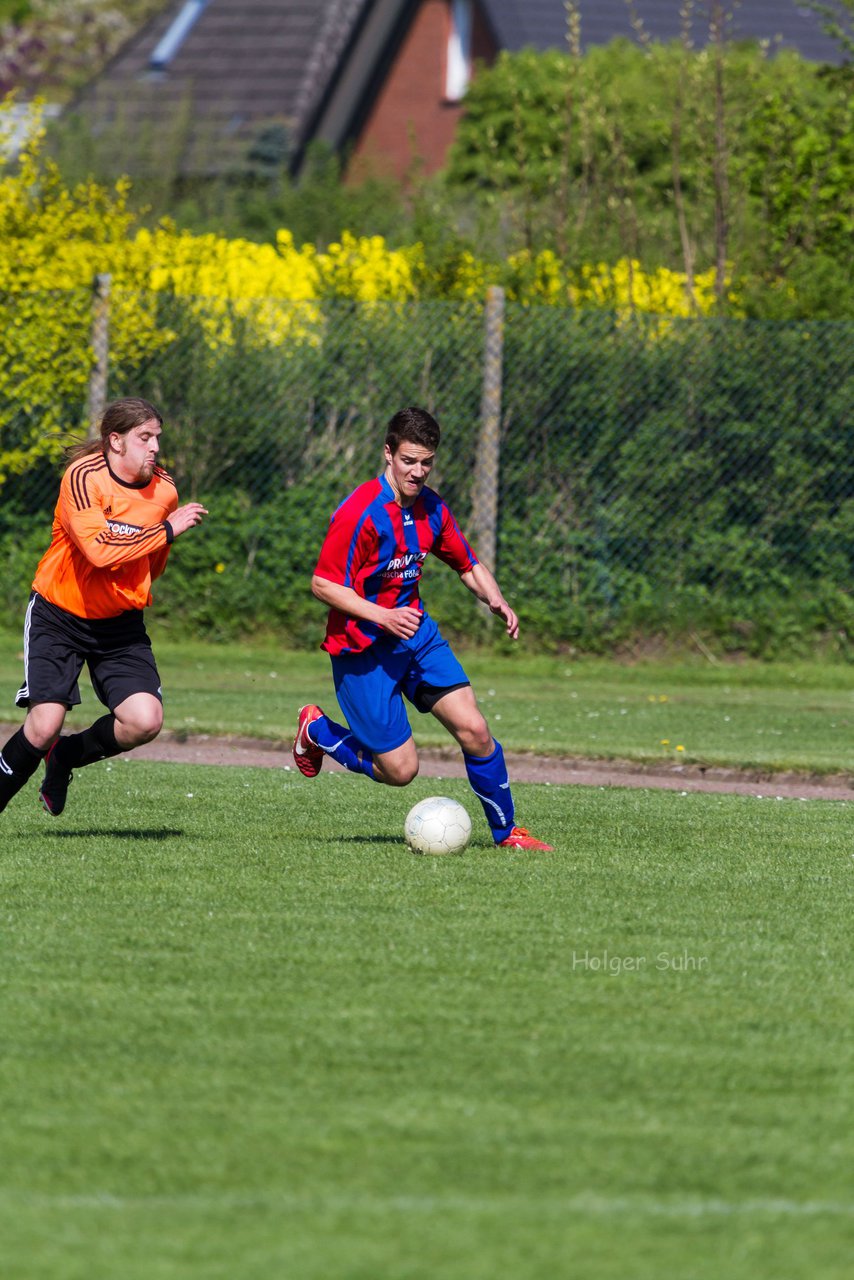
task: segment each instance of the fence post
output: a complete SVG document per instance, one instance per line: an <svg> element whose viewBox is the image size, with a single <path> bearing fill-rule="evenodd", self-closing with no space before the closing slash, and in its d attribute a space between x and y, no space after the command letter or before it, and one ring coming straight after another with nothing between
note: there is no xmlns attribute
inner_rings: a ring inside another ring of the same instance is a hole
<svg viewBox="0 0 854 1280"><path fill-rule="evenodd" d="M479 557L492 569L496 568L498 502L500 459L500 437L503 373L504 314L505 294L502 287L492 285L487 292L485 311L485 343L480 428L476 451L472 501L472 525L475 549Z"/></svg>
<svg viewBox="0 0 854 1280"><path fill-rule="evenodd" d="M109 358L109 323L111 276L107 274L97 274L94 279L93 290L91 344L94 354L94 362L89 376L88 401L89 439L95 438L107 401Z"/></svg>

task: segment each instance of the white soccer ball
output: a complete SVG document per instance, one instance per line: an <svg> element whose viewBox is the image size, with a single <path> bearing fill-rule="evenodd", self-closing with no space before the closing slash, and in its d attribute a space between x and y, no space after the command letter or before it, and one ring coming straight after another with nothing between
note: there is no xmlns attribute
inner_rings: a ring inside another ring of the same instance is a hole
<svg viewBox="0 0 854 1280"><path fill-rule="evenodd" d="M461 803L447 797L435 796L419 801L407 814L404 827L406 841L413 853L434 855L460 853L464 850L471 836L471 818Z"/></svg>

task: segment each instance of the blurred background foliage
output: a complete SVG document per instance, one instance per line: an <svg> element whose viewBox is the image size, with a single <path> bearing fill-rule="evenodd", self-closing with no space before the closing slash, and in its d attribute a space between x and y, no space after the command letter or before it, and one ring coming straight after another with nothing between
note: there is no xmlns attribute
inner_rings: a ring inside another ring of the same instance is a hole
<svg viewBox="0 0 854 1280"><path fill-rule="evenodd" d="M329 512L355 482L377 469L383 424L398 405L416 400L440 414L448 436L436 480L466 524L483 383L483 298L490 283L507 289L497 567L534 644L602 650L641 635L699 633L724 648L769 654L827 646L849 655L854 628L854 443L851 424L854 183L853 67L822 68L754 45L723 48L721 98L712 53L617 42L586 54L506 54L476 77L447 170L430 179L346 181L342 159L316 150L298 183L280 153L229 179L189 182L178 173L182 122L158 146L156 173L121 135L96 145L73 112L51 125L0 174L0 557L4 570L0 611L15 621L44 543L65 442L86 430L94 274L110 273L109 394L146 394L167 413L166 458L186 496L201 497L217 514L179 555L157 591L172 625L221 635L265 628L313 643L318 614L305 586ZM31 0L0 12L22 33L34 14L46 49L55 18L57 60L30 64L72 91L79 63L59 57L74 0ZM428 595L449 628L472 639L487 634L451 576L437 572ZM99 33L90 46L89 72L118 36L113 5L82 5ZM725 237L713 213L726 174Z"/></svg>
<svg viewBox="0 0 854 1280"><path fill-rule="evenodd" d="M569 51L502 53L492 68L480 68L467 93L465 109L445 171L427 179L416 162L403 182L368 176L357 182L346 178L346 160L316 147L298 181L289 176L287 146L254 149L241 171L224 178L188 179L179 171L186 121L177 112L170 136L147 137L120 122L96 140L72 108L50 126L49 146L69 186L91 178L107 186L128 173L132 208L151 226L167 215L183 228L272 243L281 228L322 250L346 229L356 235L383 235L393 247L420 243L436 280L467 252L498 266L511 254L552 251L570 271L590 262L638 259L649 270L662 266L692 275L712 268L723 249L743 313L771 318L850 316L854 302L854 271L850 249L854 226L854 71L850 58L835 68L808 63L794 53L757 44L722 45L721 102L716 100L716 50L618 40L578 56ZM20 30L43 46L42 55L19 59L18 80L66 100L139 23L160 7L157 0L110 4L105 0L1 0L7 18L19 14ZM726 179L726 243L715 223L716 171ZM718 106L724 129L716 131Z"/></svg>
<svg viewBox="0 0 854 1280"><path fill-rule="evenodd" d="M28 94L49 94L52 100L65 101L97 72L114 52L150 17L163 7L161 0L63 0L0 0L0 91L16 89Z"/></svg>

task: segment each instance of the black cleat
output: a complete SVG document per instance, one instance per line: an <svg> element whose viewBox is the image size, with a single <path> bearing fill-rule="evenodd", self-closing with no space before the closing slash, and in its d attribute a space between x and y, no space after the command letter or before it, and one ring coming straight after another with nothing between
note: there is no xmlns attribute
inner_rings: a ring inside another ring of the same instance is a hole
<svg viewBox="0 0 854 1280"><path fill-rule="evenodd" d="M57 817L63 813L66 802L68 787L72 780L72 771L57 760L56 753L60 739L57 739L45 757L45 774L40 789L40 798L45 811L52 816Z"/></svg>

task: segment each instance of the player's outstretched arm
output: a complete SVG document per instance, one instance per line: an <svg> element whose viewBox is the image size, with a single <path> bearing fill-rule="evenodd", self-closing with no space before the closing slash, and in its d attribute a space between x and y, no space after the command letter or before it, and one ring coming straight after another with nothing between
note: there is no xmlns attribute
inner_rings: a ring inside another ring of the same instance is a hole
<svg viewBox="0 0 854 1280"><path fill-rule="evenodd" d="M417 631L422 619L421 611L410 606L390 609L366 600L353 589L315 574L312 578L311 587L314 596L328 606L350 616L371 622L388 632L401 638L411 638Z"/></svg>
<svg viewBox="0 0 854 1280"><path fill-rule="evenodd" d="M460 576L463 584L497 616L501 617L505 623L508 636L513 639L519 638L519 619L502 594L495 577L482 563L478 563L470 570Z"/></svg>

